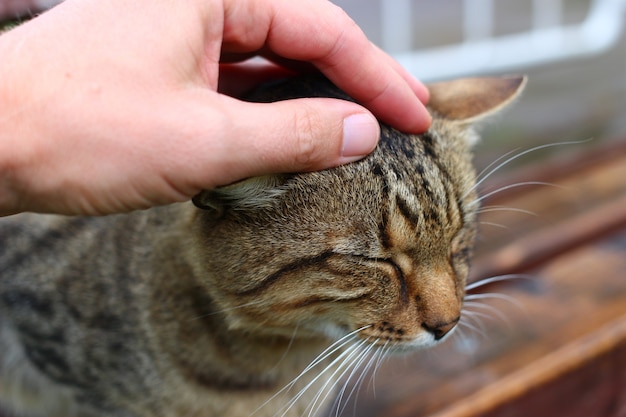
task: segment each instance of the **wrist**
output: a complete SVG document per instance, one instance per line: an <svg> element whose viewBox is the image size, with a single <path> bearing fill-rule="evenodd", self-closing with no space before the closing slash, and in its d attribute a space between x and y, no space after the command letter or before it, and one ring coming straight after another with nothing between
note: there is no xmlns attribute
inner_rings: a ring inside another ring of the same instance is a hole
<svg viewBox="0 0 626 417"><path fill-rule="evenodd" d="M0 82L0 215L6 215L18 212L18 201L16 193L15 176L17 161L16 147L17 137L17 113L16 86L14 60L15 51L11 43L13 39L12 33L7 32L0 35L0 54L3 58L0 68L0 79L4 81Z"/></svg>
<svg viewBox="0 0 626 417"><path fill-rule="evenodd" d="M18 28L0 35L0 55L2 59L0 66L0 127L0 216L18 213L21 209L24 198L19 178L23 178L27 170L27 162L30 158L28 150L32 148L30 130L33 124L28 120L33 118L34 112L29 106L27 97L33 97L29 92L29 77L28 59L19 51L22 44L21 34Z"/></svg>

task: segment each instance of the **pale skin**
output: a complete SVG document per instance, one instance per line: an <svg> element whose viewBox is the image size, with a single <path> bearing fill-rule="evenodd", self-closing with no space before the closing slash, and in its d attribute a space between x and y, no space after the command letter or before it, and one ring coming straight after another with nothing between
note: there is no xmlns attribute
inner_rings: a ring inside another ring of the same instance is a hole
<svg viewBox="0 0 626 417"><path fill-rule="evenodd" d="M0 216L26 211L94 215L123 212L187 200L200 191L256 175L323 169L362 158L374 149L380 135L375 117L405 132L416 133L426 130L431 122L423 103L428 101L428 90L370 42L344 11L324 0L297 1L293 0L69 0L0 37ZM304 99L268 104L246 103L235 98L258 81L316 67L362 105L329 99ZM270 59L264 63L240 63L254 54Z"/></svg>

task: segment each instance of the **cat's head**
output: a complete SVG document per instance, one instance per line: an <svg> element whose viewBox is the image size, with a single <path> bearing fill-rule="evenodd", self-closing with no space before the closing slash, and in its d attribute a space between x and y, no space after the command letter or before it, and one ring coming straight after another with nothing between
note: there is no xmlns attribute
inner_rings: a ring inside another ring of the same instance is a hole
<svg viewBox="0 0 626 417"><path fill-rule="evenodd" d="M476 138L472 125L504 107L518 94L525 82L523 77L466 79L430 85L433 123L429 131L421 135L408 135L383 125L380 144L370 156L358 162L319 172L261 177L202 193L193 200L201 208L196 219L199 244L198 268L205 271L206 283L230 328L251 332L268 332L291 337L296 329L299 336L340 336L361 329L357 334L378 344L391 343L399 347L413 348L427 346L443 338L459 322L474 239L478 206L470 149ZM291 80L270 85L256 93L251 100L262 101L314 96L347 98L322 78Z"/></svg>

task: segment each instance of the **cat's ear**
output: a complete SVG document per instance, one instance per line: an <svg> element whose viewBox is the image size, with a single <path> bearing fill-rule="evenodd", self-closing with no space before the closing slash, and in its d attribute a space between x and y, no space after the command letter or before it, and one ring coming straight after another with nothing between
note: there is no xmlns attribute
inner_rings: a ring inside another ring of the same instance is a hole
<svg viewBox="0 0 626 417"><path fill-rule="evenodd" d="M499 111L508 105L519 95L526 85L527 76L508 76L506 77L489 77L467 78L429 84L430 100L428 105L438 116L448 120L466 123L475 123Z"/></svg>
<svg viewBox="0 0 626 417"><path fill-rule="evenodd" d="M219 214L223 213L227 209L242 210L246 210L267 208L273 205L278 197L286 190L281 186L286 180L285 176L279 175L269 175L250 178L225 186L203 191L194 197L191 201L200 209L214 211Z"/></svg>

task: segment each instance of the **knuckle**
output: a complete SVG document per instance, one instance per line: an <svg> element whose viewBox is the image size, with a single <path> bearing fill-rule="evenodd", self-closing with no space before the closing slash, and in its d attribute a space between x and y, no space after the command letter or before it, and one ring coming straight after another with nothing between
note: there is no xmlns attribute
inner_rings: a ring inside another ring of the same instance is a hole
<svg viewBox="0 0 626 417"><path fill-rule="evenodd" d="M320 148L318 140L319 132L319 127L323 125L318 114L310 108L304 106L303 109L299 110L294 113L294 136L295 160L300 166L313 167L320 158Z"/></svg>

